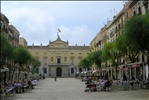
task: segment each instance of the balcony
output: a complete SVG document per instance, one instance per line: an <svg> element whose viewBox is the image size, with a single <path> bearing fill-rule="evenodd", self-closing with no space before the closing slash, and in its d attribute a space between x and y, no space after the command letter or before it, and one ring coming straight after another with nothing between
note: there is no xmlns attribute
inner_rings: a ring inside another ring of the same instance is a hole
<svg viewBox="0 0 149 100"><path fill-rule="evenodd" d="M69 65L71 64L65 63L59 63L61 64L55 63L51 63L47 65L51 66L64 65Z"/></svg>

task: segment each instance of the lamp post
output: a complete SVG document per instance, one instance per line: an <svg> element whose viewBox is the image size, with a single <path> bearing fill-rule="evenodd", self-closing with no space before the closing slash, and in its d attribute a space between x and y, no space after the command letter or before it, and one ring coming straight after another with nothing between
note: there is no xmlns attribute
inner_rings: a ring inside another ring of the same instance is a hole
<svg viewBox="0 0 149 100"><path fill-rule="evenodd" d="M45 66L42 67L43 73L43 79L45 79L44 70L45 72Z"/></svg>
<svg viewBox="0 0 149 100"><path fill-rule="evenodd" d="M116 76L116 79L118 79L117 71L118 63L118 58L115 59L116 65L116 74L115 72Z"/></svg>

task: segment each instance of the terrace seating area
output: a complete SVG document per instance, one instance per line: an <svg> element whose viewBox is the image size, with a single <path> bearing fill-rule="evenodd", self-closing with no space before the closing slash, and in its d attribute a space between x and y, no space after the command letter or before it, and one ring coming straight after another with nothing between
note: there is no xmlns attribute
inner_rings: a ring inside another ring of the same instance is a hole
<svg viewBox="0 0 149 100"><path fill-rule="evenodd" d="M95 91L93 92L102 91L125 91L134 90L145 89L149 89L149 82L148 78L147 80L119 80L103 79L93 80L89 77L87 78L83 78L86 79L82 81L85 82L85 90L83 91L88 92L90 91L91 92Z"/></svg>
<svg viewBox="0 0 149 100"><path fill-rule="evenodd" d="M17 94L24 93L30 90L35 88L35 85L37 88L38 84L38 80L34 79L30 80L22 80L22 82L19 82L15 81L11 84L4 84L6 85L0 84L0 95L1 97L0 98L4 98L4 100L7 99L8 96L15 96L16 94L17 92Z"/></svg>

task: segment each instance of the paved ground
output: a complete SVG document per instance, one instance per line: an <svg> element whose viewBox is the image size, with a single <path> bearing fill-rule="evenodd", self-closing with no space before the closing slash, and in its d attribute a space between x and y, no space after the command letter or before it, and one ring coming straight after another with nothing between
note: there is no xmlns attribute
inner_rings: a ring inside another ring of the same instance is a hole
<svg viewBox="0 0 149 100"><path fill-rule="evenodd" d="M81 82L80 80L72 78L58 78L56 82L55 82L53 78L47 78L44 80L40 80L39 83L38 87L32 90L27 91L26 93L16 94L16 96L12 97L8 97L8 99L6 100L149 100L149 90L137 90L125 91L121 91L101 92L84 92L84 88L85 86L84 82Z"/></svg>

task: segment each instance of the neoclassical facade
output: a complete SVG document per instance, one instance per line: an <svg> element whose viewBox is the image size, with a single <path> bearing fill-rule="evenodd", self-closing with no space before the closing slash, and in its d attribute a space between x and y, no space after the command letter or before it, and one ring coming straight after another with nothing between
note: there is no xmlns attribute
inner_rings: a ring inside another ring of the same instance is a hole
<svg viewBox="0 0 149 100"><path fill-rule="evenodd" d="M39 70L38 74L45 75L47 77L74 77L77 73L81 73L83 70L79 65L80 60L84 58L90 53L90 49L89 46L84 46L86 45L80 46L76 46L78 45L73 46L69 46L69 45L68 41L65 41L61 40L60 36L58 35L56 40L54 41L49 41L49 44L46 46L42 46L42 44L39 46L31 45L33 46L28 46L28 51L36 58L41 61L41 65L38 70Z"/></svg>

